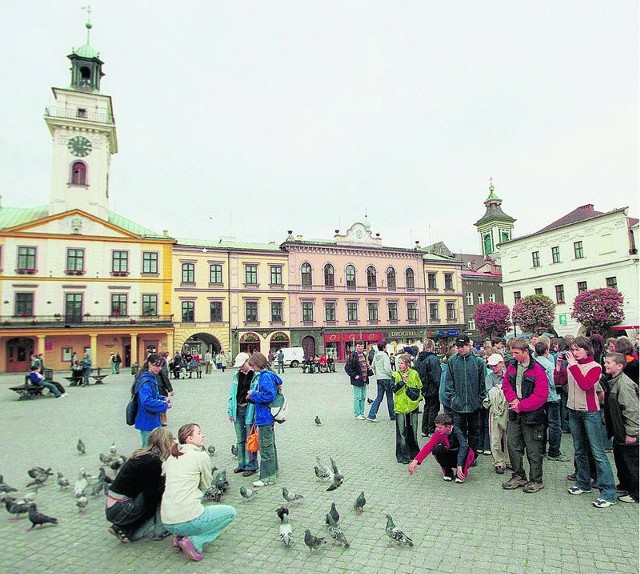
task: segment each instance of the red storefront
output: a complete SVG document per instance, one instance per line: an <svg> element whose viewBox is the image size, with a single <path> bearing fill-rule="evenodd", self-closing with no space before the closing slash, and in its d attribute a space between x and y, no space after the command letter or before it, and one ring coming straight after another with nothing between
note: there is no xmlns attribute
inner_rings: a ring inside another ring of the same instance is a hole
<svg viewBox="0 0 640 574"><path fill-rule="evenodd" d="M330 353L340 362L344 362L346 358L355 348L355 341L362 340L365 344L365 348L371 344L375 344L383 339L383 332L350 332L346 333L340 332L324 334L325 353Z"/></svg>

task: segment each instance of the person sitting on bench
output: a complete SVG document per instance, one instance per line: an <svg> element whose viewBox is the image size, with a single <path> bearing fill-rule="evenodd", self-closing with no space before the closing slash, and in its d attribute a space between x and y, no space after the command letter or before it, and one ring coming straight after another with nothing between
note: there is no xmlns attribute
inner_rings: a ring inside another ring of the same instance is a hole
<svg viewBox="0 0 640 574"><path fill-rule="evenodd" d="M32 384L36 386L41 386L47 388L52 393L55 398L60 398L66 395L65 389L59 383L55 383L45 380L43 376L39 371L39 365L32 365L30 374L29 379Z"/></svg>

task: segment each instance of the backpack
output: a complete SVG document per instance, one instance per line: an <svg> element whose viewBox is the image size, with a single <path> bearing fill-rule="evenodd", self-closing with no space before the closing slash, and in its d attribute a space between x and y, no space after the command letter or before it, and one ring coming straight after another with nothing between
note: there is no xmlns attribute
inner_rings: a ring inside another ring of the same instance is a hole
<svg viewBox="0 0 640 574"><path fill-rule="evenodd" d="M286 421L287 415L287 410L288 404L284 395L280 392L276 394L276 396L270 406L270 410L275 422L280 424Z"/></svg>
<svg viewBox="0 0 640 574"><path fill-rule="evenodd" d="M136 384L134 391L131 396L130 400L127 405L125 410L126 424L129 426L134 426L139 407L138 396L138 392L140 387Z"/></svg>

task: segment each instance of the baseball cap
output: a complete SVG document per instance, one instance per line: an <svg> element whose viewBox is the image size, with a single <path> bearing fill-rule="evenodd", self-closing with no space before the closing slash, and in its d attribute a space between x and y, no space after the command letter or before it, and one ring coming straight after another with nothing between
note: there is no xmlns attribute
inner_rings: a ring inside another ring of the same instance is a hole
<svg viewBox="0 0 640 574"><path fill-rule="evenodd" d="M249 355L245 352L241 352L236 356L234 364L234 367L238 368L240 367L249 359Z"/></svg>
<svg viewBox="0 0 640 574"><path fill-rule="evenodd" d="M468 336L464 335L461 335L456 338L455 343L456 346L462 346L466 345L470 343L470 340Z"/></svg>
<svg viewBox="0 0 640 574"><path fill-rule="evenodd" d="M494 366L498 364L499 362L504 361L504 360L503 356L497 353L493 353L495 354L490 355L487 361L488 365L490 366Z"/></svg>

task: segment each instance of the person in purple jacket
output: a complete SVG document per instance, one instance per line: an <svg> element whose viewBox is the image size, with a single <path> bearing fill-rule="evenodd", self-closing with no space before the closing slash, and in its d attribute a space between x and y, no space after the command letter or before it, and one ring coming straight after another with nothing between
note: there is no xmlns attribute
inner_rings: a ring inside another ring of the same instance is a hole
<svg viewBox="0 0 640 574"><path fill-rule="evenodd" d="M142 448L147 447L148 438L151 431L161 426L160 414L165 412L171 407L170 398L159 395L157 376L165 362L161 354L152 353L147 358L136 376L131 390L132 394L137 393L138 397L138 410L135 421L135 428L141 432Z"/></svg>

